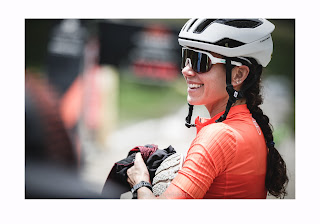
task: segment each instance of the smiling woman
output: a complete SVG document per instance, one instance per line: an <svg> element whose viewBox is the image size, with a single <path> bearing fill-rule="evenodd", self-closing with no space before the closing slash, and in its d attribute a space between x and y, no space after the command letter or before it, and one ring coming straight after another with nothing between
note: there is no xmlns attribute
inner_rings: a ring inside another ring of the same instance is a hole
<svg viewBox="0 0 320 224"><path fill-rule="evenodd" d="M191 126L188 119L191 118L193 105L205 105L210 115L209 119L197 118L194 125L197 129L197 134L188 151L184 164L165 192L159 198L266 198L268 192L277 197L285 197L288 180L285 163L276 149L268 118L259 107L262 102L260 91L260 83L262 71L262 67L266 67L270 61L273 48L271 34L275 27L272 23L264 19L191 19L183 27L179 35L179 42L182 47L182 73L187 83L188 91L189 114L187 118L187 127ZM138 198L156 198L149 189L138 183L142 181L149 182L149 176L141 155L137 154L134 166L128 170L128 181L138 193Z"/></svg>
<svg viewBox="0 0 320 224"><path fill-rule="evenodd" d="M183 74L187 82L188 86L188 102L192 105L205 105L210 113L211 117L220 112L226 107L228 96L228 92L225 91L226 86L225 81L226 80L225 76L226 70L224 65L227 61L225 59L221 59L222 56L211 52L211 58L206 60L209 65L206 70L198 72L192 67L190 58L183 59L181 60L186 60L186 65L182 70L182 74ZM235 90L239 91L244 81L247 77L249 73L249 69L248 66L243 65L239 62L231 61L231 65L238 65L232 71L232 84ZM238 101L233 105L243 104L243 101ZM187 51L191 51L196 53L199 51L190 49ZM201 54L199 57L203 60L204 57ZM215 62L209 61L215 58ZM187 59L189 59L190 63L189 63Z"/></svg>

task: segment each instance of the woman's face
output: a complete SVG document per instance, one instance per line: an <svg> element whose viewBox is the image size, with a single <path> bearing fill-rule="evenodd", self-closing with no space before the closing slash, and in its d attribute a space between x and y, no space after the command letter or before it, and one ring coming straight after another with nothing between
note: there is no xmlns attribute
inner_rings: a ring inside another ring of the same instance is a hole
<svg viewBox="0 0 320 224"><path fill-rule="evenodd" d="M190 104L195 105L205 105L210 113L212 109L219 110L220 108L224 110L228 100L228 94L226 90L226 72L224 64L214 64L208 72L204 73L196 73L188 64L183 68L182 73L186 80L188 87L188 95L187 99ZM219 57L219 55L212 53L212 56Z"/></svg>

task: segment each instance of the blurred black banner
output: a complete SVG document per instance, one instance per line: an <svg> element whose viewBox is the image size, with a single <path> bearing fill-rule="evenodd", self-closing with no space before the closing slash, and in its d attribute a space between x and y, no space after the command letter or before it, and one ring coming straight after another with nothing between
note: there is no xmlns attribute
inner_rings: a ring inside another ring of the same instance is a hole
<svg viewBox="0 0 320 224"><path fill-rule="evenodd" d="M85 28L81 23L80 20L72 19L63 20L54 27L50 36L47 51L48 49L48 57L47 68L48 78L51 83L58 88L59 92L65 93L70 86L78 76L83 72L84 56L84 49L87 36L87 32Z"/></svg>
<svg viewBox="0 0 320 224"><path fill-rule="evenodd" d="M177 41L179 30L162 23L152 24L134 24L125 21L115 22L109 20L105 20L99 22L100 56L100 64L109 64L129 69L136 78L154 81L168 81L176 79L179 75L180 71L181 49Z"/></svg>
<svg viewBox="0 0 320 224"><path fill-rule="evenodd" d="M50 82L59 87L59 92L64 93L78 75L83 72L84 63L84 49L89 37L98 37L99 43L99 59L97 63L104 65L110 64L126 70L128 75L132 78L138 81L150 81L154 83L161 81L165 82L176 79L180 74L181 49L178 43L178 34L181 27L165 19L160 19L157 21L152 21L145 19L136 20L130 19L113 20L109 19L101 20L65 19L25 19L26 33L25 39L26 45L26 68L35 67L45 68Z"/></svg>

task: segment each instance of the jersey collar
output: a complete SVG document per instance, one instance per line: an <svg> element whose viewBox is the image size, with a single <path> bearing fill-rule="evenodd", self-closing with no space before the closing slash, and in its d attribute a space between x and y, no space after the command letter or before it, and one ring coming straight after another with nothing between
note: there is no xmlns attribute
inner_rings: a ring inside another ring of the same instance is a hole
<svg viewBox="0 0 320 224"><path fill-rule="evenodd" d="M210 118L201 118L198 116L195 120L196 127L197 129L197 133L205 126L216 122L215 121L225 112L223 111ZM233 118L236 114L243 113L250 113L249 109L247 108L247 104L241 104L243 105L238 105L231 107L231 108L225 121L222 122L228 121L228 120Z"/></svg>

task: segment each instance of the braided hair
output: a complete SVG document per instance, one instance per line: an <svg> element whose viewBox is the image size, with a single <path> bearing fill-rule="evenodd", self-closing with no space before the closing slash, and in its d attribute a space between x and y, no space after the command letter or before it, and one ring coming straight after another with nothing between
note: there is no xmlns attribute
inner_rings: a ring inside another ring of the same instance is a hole
<svg viewBox="0 0 320 224"><path fill-rule="evenodd" d="M252 115L259 125L264 135L268 149L267 162L267 169L265 182L265 186L269 193L270 194L278 198L283 198L287 195L286 188L289 180L287 174L286 164L282 157L274 145L273 138L273 134L272 125L270 124L268 116L264 114L260 106L263 101L262 96L260 92L261 86L261 82L262 66L256 63L254 59L250 58L250 62L251 61L255 62L251 65L249 65L250 71L248 76L243 85L244 88L250 84L250 86L244 93L246 100L246 104ZM251 79L255 79L252 85Z"/></svg>

